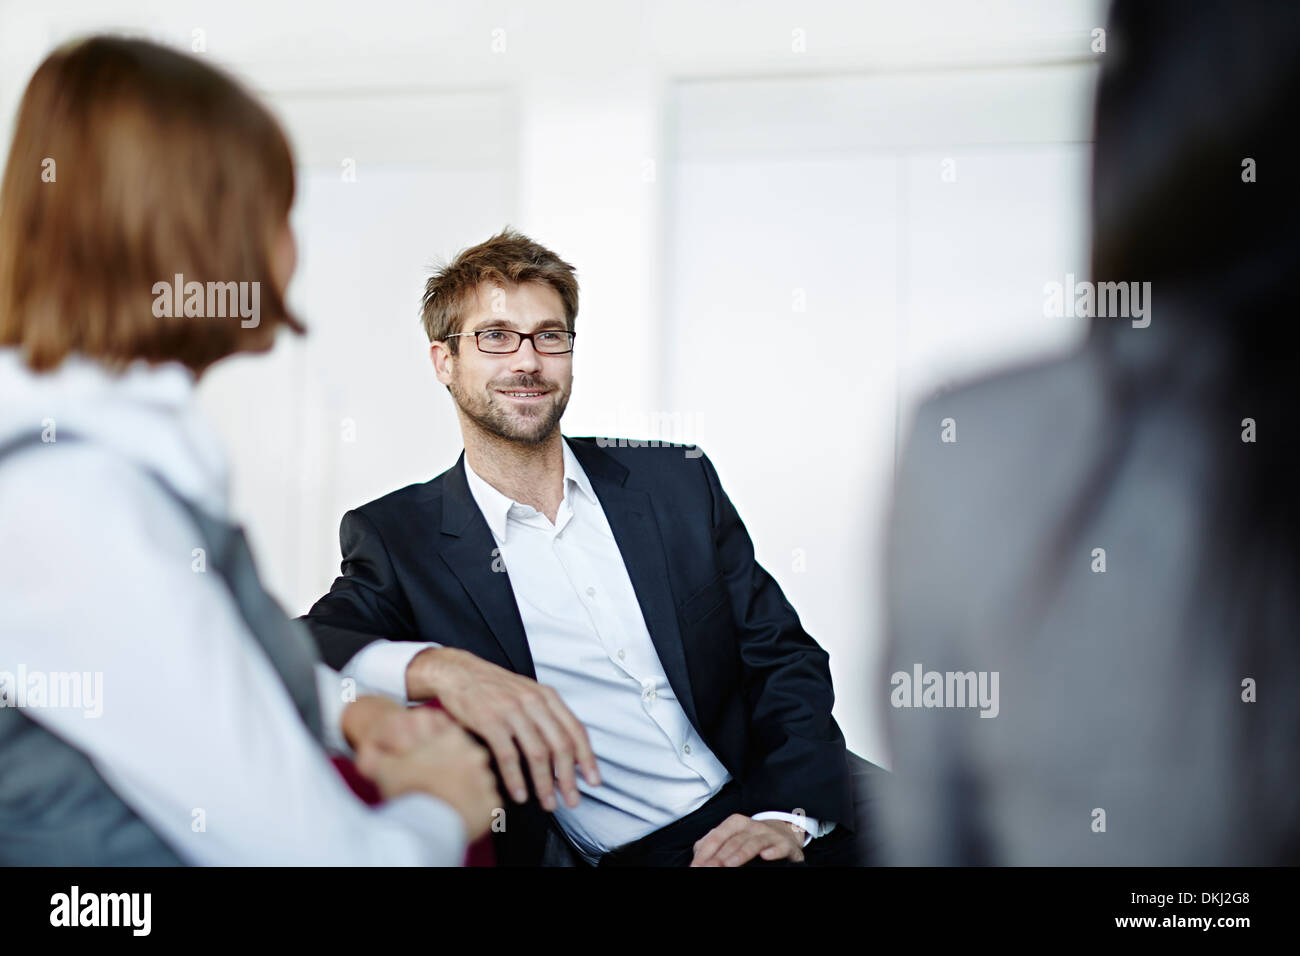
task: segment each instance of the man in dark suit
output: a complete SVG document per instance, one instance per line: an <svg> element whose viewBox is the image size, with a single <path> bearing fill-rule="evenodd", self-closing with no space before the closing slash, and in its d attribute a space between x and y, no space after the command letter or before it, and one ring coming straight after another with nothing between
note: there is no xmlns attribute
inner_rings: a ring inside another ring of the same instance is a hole
<svg viewBox="0 0 1300 956"><path fill-rule="evenodd" d="M504 786L516 803L495 829L501 862L732 866L758 862L857 863L855 816L846 743L831 713L833 695L826 654L804 630L778 585L755 560L752 543L711 462L698 448L561 436L558 423L569 399L578 286L571 266L524 236L507 231L463 252L428 281L422 311L436 373L456 402L466 450L454 467L427 483L406 487L345 514L341 528L342 574L305 617L326 661L368 685L416 700L432 698L491 748Z"/></svg>

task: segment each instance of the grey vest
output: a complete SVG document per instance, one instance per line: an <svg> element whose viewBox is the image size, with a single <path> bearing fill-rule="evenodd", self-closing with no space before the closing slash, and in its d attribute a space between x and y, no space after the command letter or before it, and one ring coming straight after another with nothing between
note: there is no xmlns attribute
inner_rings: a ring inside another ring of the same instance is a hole
<svg viewBox="0 0 1300 956"><path fill-rule="evenodd" d="M21 708L0 707L0 865L67 865L152 866L181 865L185 862L110 788L87 756L25 715ZM306 726L319 742L322 738L314 672L317 654L306 632L288 617L261 585L242 529L207 514L173 490L161 476L149 472L165 492L182 506L193 522L210 571L215 571L226 584L245 622L283 682ZM46 447L38 430L0 445L0 461L17 452L38 453ZM158 720L204 720L204 714L158 715ZM0 669L12 670L18 662L0 659ZM59 442L81 440L75 435L60 433ZM5 645L0 631L0 654Z"/></svg>

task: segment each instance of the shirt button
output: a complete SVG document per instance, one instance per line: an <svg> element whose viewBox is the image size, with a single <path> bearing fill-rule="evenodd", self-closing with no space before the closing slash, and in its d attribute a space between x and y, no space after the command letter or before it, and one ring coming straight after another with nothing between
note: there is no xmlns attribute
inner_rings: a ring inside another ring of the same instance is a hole
<svg viewBox="0 0 1300 956"><path fill-rule="evenodd" d="M689 743L684 745L683 750L684 754L688 755L691 754L691 747Z"/></svg>
<svg viewBox="0 0 1300 956"><path fill-rule="evenodd" d="M653 679L646 678L642 685L642 699L646 702L652 702L656 699L657 693Z"/></svg>
<svg viewBox="0 0 1300 956"><path fill-rule="evenodd" d="M588 596L594 596L596 592L594 587L590 586L586 588L586 592Z"/></svg>
<svg viewBox="0 0 1300 956"><path fill-rule="evenodd" d="M624 648L617 651L617 657L621 660L625 659L626 655Z"/></svg>

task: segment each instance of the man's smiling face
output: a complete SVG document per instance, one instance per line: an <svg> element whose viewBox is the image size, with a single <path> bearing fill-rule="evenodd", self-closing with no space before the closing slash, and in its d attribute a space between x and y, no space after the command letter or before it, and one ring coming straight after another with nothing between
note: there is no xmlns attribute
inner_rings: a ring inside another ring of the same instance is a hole
<svg viewBox="0 0 1300 956"><path fill-rule="evenodd" d="M447 342L432 342L431 353L439 381L448 387L462 415L484 431L502 439L528 445L542 444L553 434L566 407L572 385L572 353L548 354L538 352L532 340L522 340L517 351L509 354L489 354L480 350L473 335L459 335L457 354L452 355ZM562 299L550 285L542 282L526 282L513 286L484 282L467 304L459 332L470 333L496 329L528 333L568 331ZM484 347L490 347L490 336L484 337Z"/></svg>

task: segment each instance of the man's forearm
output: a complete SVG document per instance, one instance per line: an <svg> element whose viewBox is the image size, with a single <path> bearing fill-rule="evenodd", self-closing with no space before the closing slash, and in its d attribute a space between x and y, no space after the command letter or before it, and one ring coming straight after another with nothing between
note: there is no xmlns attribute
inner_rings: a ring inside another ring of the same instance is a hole
<svg viewBox="0 0 1300 956"><path fill-rule="evenodd" d="M394 635L375 633L347 619L320 615L314 612L296 619L307 627L324 663L341 672L344 668L363 648L377 640L389 639Z"/></svg>
<svg viewBox="0 0 1300 956"><path fill-rule="evenodd" d="M802 831L800 837L803 846L807 846L812 840L830 833L837 826L833 822L824 824L819 820L800 813L790 813L779 811L765 811L751 815L753 820L760 821L775 820L787 822L792 828Z"/></svg>

